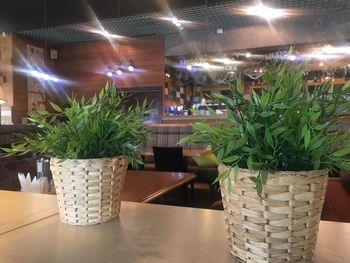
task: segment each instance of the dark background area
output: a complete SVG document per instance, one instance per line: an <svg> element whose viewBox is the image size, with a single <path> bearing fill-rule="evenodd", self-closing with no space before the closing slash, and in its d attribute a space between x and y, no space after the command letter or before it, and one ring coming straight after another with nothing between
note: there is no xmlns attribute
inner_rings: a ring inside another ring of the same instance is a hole
<svg viewBox="0 0 350 263"><path fill-rule="evenodd" d="M207 4L205 0L115 0L36 0L0 0L0 32L16 32L44 27L45 2L46 8L47 19L46 23L47 27L71 24L90 21L91 17L88 10L88 6L90 6L99 19L103 19L114 18L118 16L123 17L143 14L153 12L165 11L171 9L178 9ZM223 0L208 0L208 6L222 2L228 2Z"/></svg>

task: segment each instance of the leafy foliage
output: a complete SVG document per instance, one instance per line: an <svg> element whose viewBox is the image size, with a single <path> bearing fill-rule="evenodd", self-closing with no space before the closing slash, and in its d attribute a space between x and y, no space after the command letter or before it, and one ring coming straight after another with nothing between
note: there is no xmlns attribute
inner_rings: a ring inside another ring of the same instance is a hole
<svg viewBox="0 0 350 263"><path fill-rule="evenodd" d="M194 123L195 133L183 139L180 143L192 142L209 144L219 160L233 169L237 167L248 168L253 171L259 171L258 176L250 179L255 183L258 194L261 196L263 186L266 182L269 171L304 171L322 169L333 169L342 168L350 170L350 132L342 132L335 128L339 121L339 117L345 112L350 112L350 82L346 83L343 87L335 88L330 80L311 92L304 85L303 77L305 65L301 64L297 65L286 62L281 64L274 63L269 65L268 69L264 76L264 81L267 85L267 89L258 94L253 91L248 98L243 95L243 86L241 80L238 80L236 85L230 87L231 91L230 97L218 93L213 96L218 102L226 104L228 124L221 127L205 123ZM230 171L219 174L216 182L229 177Z"/></svg>
<svg viewBox="0 0 350 263"><path fill-rule="evenodd" d="M63 109L58 105L51 103L54 113L50 113L46 111L37 111L29 114L29 120L40 128L40 132L20 135L18 142L12 144L12 148L8 149L3 149L8 155L17 154L25 154L29 152L37 152L42 155L62 159L82 159L112 157L122 155L129 157L129 162L133 165L142 164L142 159L137 149L148 139L150 133L147 127L143 125L142 115L149 113L149 109L146 108L146 100L142 106L132 106L126 109L124 103L127 97L118 93L114 85L107 83L105 87L100 92L98 96L95 95L92 99L86 101L84 97L78 100L74 97L68 98L69 106Z"/></svg>

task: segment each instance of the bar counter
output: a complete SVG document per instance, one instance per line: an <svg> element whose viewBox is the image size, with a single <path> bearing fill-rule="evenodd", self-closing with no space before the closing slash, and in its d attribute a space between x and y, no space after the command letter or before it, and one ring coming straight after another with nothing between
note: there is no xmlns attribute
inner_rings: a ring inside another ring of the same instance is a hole
<svg viewBox="0 0 350 263"><path fill-rule="evenodd" d="M50 216L45 215L40 221L36 220L20 227L19 226L6 233L0 234L0 263L12 263L23 262L27 263L48 262L57 263L68 262L83 263L109 262L134 263L138 262L149 263L165 262L170 263L199 262L218 262L222 263L235 262L228 251L223 213L222 211L136 203L130 202L122 202L120 217L108 223L92 226L72 226L61 223L57 213ZM350 224L321 221L314 263L350 263ZM16 195L34 195L41 200L32 205L39 207L52 202L52 197L44 195L16 193ZM16 208L1 206L0 217ZM0 200L9 193L0 190ZM22 218L27 209L22 206L24 212L17 215Z"/></svg>

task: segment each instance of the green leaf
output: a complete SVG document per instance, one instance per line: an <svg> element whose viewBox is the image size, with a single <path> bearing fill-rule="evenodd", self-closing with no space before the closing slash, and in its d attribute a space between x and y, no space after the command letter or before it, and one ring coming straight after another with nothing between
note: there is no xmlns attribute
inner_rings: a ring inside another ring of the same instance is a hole
<svg viewBox="0 0 350 263"><path fill-rule="evenodd" d="M342 149L337 151L333 153L333 156L338 157L340 157L345 156L350 154L350 148L344 148L346 149Z"/></svg>
<svg viewBox="0 0 350 263"><path fill-rule="evenodd" d="M261 117L266 118L271 116L275 114L275 112L271 111L267 111L260 113L260 115Z"/></svg>
<svg viewBox="0 0 350 263"><path fill-rule="evenodd" d="M58 105L51 102L50 103L51 107L57 112L62 112L61 106L60 108Z"/></svg>
<svg viewBox="0 0 350 263"><path fill-rule="evenodd" d="M306 135L305 133L304 142L305 148L306 150L310 142L311 135L310 130L307 130Z"/></svg>
<svg viewBox="0 0 350 263"><path fill-rule="evenodd" d="M241 160L241 157L236 155L234 155L223 159L222 162L225 163L229 163L227 164L233 163L239 160L240 158Z"/></svg>

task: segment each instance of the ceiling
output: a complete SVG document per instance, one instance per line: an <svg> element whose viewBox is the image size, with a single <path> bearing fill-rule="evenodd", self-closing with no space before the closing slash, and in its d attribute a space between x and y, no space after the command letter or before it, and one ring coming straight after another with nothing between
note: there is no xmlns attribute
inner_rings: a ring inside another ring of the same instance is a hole
<svg viewBox="0 0 350 263"><path fill-rule="evenodd" d="M267 22L260 18L239 14L235 11L239 6L257 3L255 0L250 1L238 0L233 1L207 0L208 9L204 0L120 0L118 13L118 0L92 0L88 1L68 0L47 0L46 28L44 20L44 0L29 0L25 1L13 0L0 0L0 27L13 28L9 30L1 30L18 32L33 39L44 40L54 44L61 44L94 41L104 38L99 35L87 32L85 28L97 28L96 17L107 31L116 34L131 37L162 35L181 34L181 30L168 21L161 20L160 17L168 16L174 16L182 20L192 21L188 24L184 24L184 30L188 31L193 30L205 30L207 26L211 28L235 28L248 26ZM283 21L278 19L277 23L289 23L292 19L300 21L300 25L304 25L303 19L314 21L324 20L323 24L341 13L347 17L350 10L350 1L346 0L287 0L263 0L264 4L279 8L285 8L292 9L302 14ZM17 3L17 12L15 7Z"/></svg>
<svg viewBox="0 0 350 263"><path fill-rule="evenodd" d="M87 9L88 4L100 19L114 18L118 16L122 17L133 16L153 12L160 12L166 8L175 9L191 7L205 4L206 0L116 0L29 0L0 0L0 32L16 32L44 27L45 4L46 8L47 25L48 27L65 25L90 21L91 18ZM208 0L208 5L224 2L226 0Z"/></svg>

